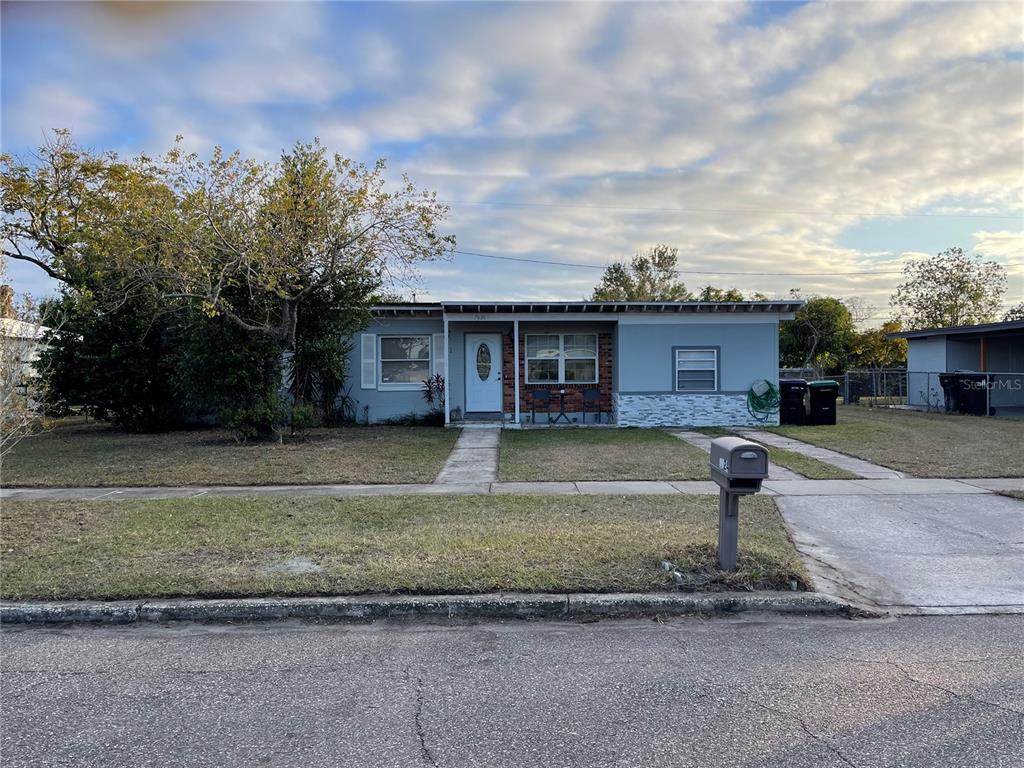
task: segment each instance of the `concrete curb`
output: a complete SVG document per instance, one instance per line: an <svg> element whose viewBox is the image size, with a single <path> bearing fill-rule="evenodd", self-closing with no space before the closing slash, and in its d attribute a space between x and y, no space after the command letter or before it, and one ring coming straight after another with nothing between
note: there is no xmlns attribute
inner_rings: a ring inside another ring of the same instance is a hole
<svg viewBox="0 0 1024 768"><path fill-rule="evenodd" d="M726 592L712 593L612 594L510 594L472 595L249 598L197 600L190 599L170 600L100 602L0 602L0 624L125 624L171 622L246 622L291 619L363 622L391 618L434 619L568 619L647 617L695 614L717 614L753 611L791 614L866 617L876 615L850 603L819 593Z"/></svg>

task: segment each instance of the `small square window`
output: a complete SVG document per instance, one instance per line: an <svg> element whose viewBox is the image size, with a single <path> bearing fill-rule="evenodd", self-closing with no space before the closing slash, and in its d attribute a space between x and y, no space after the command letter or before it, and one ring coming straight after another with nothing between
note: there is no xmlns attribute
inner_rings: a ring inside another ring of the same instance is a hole
<svg viewBox="0 0 1024 768"><path fill-rule="evenodd" d="M676 391L685 392L713 392L718 390L718 351L713 349L701 350L676 350L675 357L675 385Z"/></svg>

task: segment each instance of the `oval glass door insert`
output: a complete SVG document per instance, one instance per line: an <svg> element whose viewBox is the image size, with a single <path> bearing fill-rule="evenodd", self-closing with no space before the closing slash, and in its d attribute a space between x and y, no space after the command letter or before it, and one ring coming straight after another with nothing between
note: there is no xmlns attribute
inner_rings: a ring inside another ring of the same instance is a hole
<svg viewBox="0 0 1024 768"><path fill-rule="evenodd" d="M489 347L486 343L479 343L476 353L476 367L477 373L481 381L487 381L490 375L492 363L491 359L491 355Z"/></svg>

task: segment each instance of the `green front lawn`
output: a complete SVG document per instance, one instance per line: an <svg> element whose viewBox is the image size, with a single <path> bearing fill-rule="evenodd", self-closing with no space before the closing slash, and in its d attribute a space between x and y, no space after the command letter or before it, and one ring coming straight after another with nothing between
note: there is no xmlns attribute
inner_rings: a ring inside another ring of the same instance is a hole
<svg viewBox="0 0 1024 768"><path fill-rule="evenodd" d="M64 427L23 440L4 458L0 473L3 486L122 486L415 483L431 483L445 462L459 431L427 427L353 427L312 430L307 437L289 440L282 444L261 441L238 446L226 431L216 430L185 431L160 434L130 434L99 423Z"/></svg>
<svg viewBox="0 0 1024 768"><path fill-rule="evenodd" d="M839 406L837 426L777 427L770 431L903 471L918 477L972 478L977 477L1024 477L1024 422L955 414L943 414L858 406Z"/></svg>
<svg viewBox="0 0 1024 768"><path fill-rule="evenodd" d="M10 599L112 599L152 597L388 593L471 593L493 591L647 591L671 589L671 582L659 565L664 557L693 574L697 586L787 589L791 578L806 584L806 574L772 500L763 496L743 500L739 572L722 574L714 568L718 498L710 496L641 497L409 496L345 499L297 497L268 499L214 498L111 502L5 502L1 530L5 553L0 564L0 595Z"/></svg>
<svg viewBox="0 0 1024 768"><path fill-rule="evenodd" d="M709 459L706 453L665 432L655 429L529 429L503 431L501 439L499 481L677 480L709 479Z"/></svg>

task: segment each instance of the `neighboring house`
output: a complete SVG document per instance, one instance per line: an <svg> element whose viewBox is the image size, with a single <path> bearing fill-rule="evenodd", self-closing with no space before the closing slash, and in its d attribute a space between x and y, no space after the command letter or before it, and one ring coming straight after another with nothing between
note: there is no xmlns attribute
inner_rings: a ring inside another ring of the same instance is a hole
<svg viewBox="0 0 1024 768"><path fill-rule="evenodd" d="M38 404L32 395L30 382L35 373L35 362L39 356L41 340L47 329L39 325L11 318L0 318L0 421L4 421L5 429L11 429L11 422L19 422L31 417L36 412ZM11 432L17 432L15 427Z"/></svg>
<svg viewBox="0 0 1024 768"><path fill-rule="evenodd" d="M33 372L33 364L39 356L39 345L48 328L41 325L12 318L0 318L0 342L5 348L5 356L17 358L16 363L23 377L30 377Z"/></svg>
<svg viewBox="0 0 1024 768"><path fill-rule="evenodd" d="M992 382L990 386L990 405L999 412L1024 406L1024 319L976 325L906 331L893 334L889 338L905 338L908 343L907 367L908 375L908 405L923 407L943 407L944 394L937 374L958 371L965 371L989 374Z"/></svg>
<svg viewBox="0 0 1024 768"><path fill-rule="evenodd" d="M371 324L354 343L350 363L358 418L376 422L428 409L422 398L422 380L441 373L447 382L446 423L479 420L498 420L514 424L530 423L533 406L538 406L537 423L545 424L565 408L560 422L593 423L599 410L603 422L621 426L710 425L758 424L746 408L749 388L761 379L777 384L779 320L792 319L800 301L752 302L452 302L377 305ZM539 400L547 392L550 406Z"/></svg>

